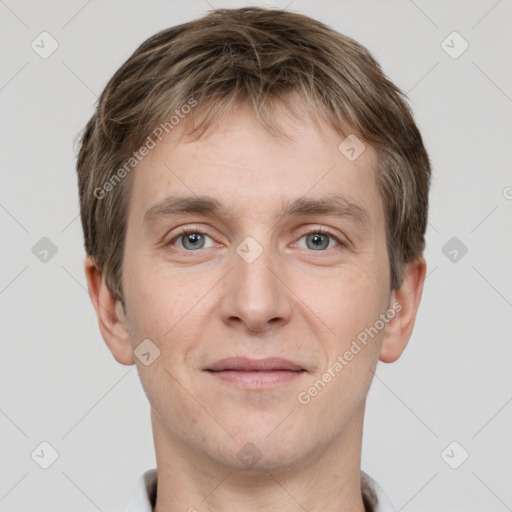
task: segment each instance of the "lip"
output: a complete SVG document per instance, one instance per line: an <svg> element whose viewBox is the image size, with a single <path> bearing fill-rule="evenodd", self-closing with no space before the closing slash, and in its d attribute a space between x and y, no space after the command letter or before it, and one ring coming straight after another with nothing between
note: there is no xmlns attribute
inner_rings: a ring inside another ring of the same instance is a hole
<svg viewBox="0 0 512 512"><path fill-rule="evenodd" d="M206 369L213 372L230 371L262 372L285 371L299 372L305 370L299 365L289 360L280 358L253 359L244 357L231 357L217 361Z"/></svg>
<svg viewBox="0 0 512 512"><path fill-rule="evenodd" d="M233 357L220 360L210 366L207 370L211 375L225 382L236 385L245 389L257 389L273 387L297 378L307 371L298 364L288 360L280 358L254 359L238 357Z"/></svg>

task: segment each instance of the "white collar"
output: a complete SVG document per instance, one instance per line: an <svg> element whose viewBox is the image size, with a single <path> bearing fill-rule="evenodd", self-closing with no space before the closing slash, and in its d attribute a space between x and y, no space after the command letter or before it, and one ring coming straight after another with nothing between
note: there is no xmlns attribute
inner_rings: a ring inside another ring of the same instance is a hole
<svg viewBox="0 0 512 512"><path fill-rule="evenodd" d="M153 507L156 499L157 477L157 469L150 469L145 472L137 481L133 491L131 500L126 512L153 512ZM397 512L395 508L380 486L370 476L361 471L362 478L363 490L370 500L376 501L376 507L372 512Z"/></svg>

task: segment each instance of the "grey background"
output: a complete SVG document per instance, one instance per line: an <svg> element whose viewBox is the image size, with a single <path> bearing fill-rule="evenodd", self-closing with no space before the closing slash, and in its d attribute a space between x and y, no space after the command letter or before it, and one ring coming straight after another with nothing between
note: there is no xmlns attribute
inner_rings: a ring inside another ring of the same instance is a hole
<svg viewBox="0 0 512 512"><path fill-rule="evenodd" d="M311 15L366 45L380 61L385 71L409 96L434 167L427 249L428 276L415 331L403 358L391 365L380 364L369 396L363 451L363 469L375 478L401 511L512 511L512 381L511 376L512 234L512 56L512 0L450 1L403 0L373 1L282 1L263 3ZM0 209L2 260L0 271L1 349L0 394L0 511L123 511L138 476L155 465L148 405L135 369L117 364L102 341L85 286L82 239L78 210L73 139L93 112L93 104L110 77L140 43L156 31L204 15L209 8L248 5L244 2L191 0L187 2L156 1L1 1L1 172ZM58 459L47 469L40 468L30 455L45 440L58 451ZM48 31L60 46L44 60L30 46L42 31ZM58 251L43 263L37 256L42 237L50 239ZM447 54L462 49L463 40L447 36L456 30L470 46L457 59ZM460 464L462 449L470 456L457 470L448 466ZM459 446L440 454L454 440ZM462 257L461 242L469 249Z"/></svg>

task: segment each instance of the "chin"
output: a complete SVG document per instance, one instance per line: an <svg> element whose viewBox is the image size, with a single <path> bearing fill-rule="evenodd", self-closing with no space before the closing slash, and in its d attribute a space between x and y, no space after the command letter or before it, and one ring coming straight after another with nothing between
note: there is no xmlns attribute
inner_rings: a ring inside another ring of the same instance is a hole
<svg viewBox="0 0 512 512"><path fill-rule="evenodd" d="M310 447L304 444L304 436L299 436L297 432L291 432L285 428L279 431L272 431L267 422L262 427L260 432L252 433L255 429L254 425L249 429L241 427L227 445L222 446L227 451L216 454L236 470L253 471L272 471L284 469L298 463L302 458L306 457Z"/></svg>

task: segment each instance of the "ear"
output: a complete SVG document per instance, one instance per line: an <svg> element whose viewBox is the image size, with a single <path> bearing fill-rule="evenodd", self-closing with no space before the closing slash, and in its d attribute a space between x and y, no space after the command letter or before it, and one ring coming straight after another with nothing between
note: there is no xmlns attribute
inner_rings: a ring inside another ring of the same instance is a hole
<svg viewBox="0 0 512 512"><path fill-rule="evenodd" d="M405 349L412 333L416 317L422 294L424 281L426 272L426 263L423 257L420 257L408 264L404 271L404 276L402 286L393 292L390 305L390 309L395 310L396 314L385 327L379 360L388 363L396 361Z"/></svg>
<svg viewBox="0 0 512 512"><path fill-rule="evenodd" d="M134 355L130 342L130 338L126 323L125 313L120 302L116 300L108 288L100 272L93 262L89 256L85 258L84 266L90 297L97 315L100 331L105 342L116 360L123 365L130 365L134 364Z"/></svg>

